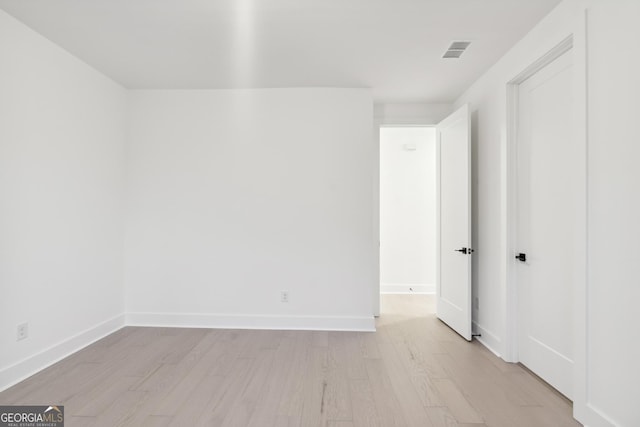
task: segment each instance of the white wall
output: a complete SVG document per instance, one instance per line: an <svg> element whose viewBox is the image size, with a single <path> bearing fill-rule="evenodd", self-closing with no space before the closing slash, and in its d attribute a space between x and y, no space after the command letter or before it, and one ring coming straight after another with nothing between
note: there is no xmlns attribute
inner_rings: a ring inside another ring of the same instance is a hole
<svg viewBox="0 0 640 427"><path fill-rule="evenodd" d="M0 10L0 390L122 325L123 319L123 212L122 208L126 91ZM29 338L16 342L16 327L23 322L29 323Z"/></svg>
<svg viewBox="0 0 640 427"><path fill-rule="evenodd" d="M499 235L504 237L506 172L504 167L506 148L506 83L573 32L579 30L584 21L583 6L587 7L587 34L586 43L588 83L588 264L586 291L588 303L585 319L578 319L576 327L586 329L586 337L578 337L579 342L586 342L585 372L578 372L584 393L575 403L574 407L582 421L589 426L640 426L640 413L636 401L636 390L640 375L637 365L640 353L635 324L640 291L634 251L640 238L640 203L637 194L640 172L636 162L640 155L640 134L635 123L640 113L638 105L640 65L637 55L630 54L624 42L640 40L640 28L636 22L640 12L640 3L635 0L586 0L567 0L562 3L464 94L455 104L471 103L473 110L474 223L476 252L473 281L480 306L474 317L485 343L501 354L505 348L506 281L503 274L506 257ZM585 37L577 33L580 50Z"/></svg>
<svg viewBox="0 0 640 427"><path fill-rule="evenodd" d="M369 89L266 89L231 91L132 91L130 97L130 142L128 162L128 207L126 271L127 311L133 324L172 324L204 326L346 329L373 329L370 292L373 285L372 168L372 101ZM279 302L282 290L289 291L290 303Z"/></svg>
<svg viewBox="0 0 640 427"><path fill-rule="evenodd" d="M401 126L403 127L381 127L380 132L380 276L382 292L407 292L411 290L418 292L435 292L436 188L436 133L434 127Z"/></svg>

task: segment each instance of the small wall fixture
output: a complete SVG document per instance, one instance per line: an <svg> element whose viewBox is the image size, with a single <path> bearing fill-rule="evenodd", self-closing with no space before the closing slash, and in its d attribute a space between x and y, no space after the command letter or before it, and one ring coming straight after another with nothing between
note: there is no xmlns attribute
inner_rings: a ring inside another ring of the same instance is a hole
<svg viewBox="0 0 640 427"><path fill-rule="evenodd" d="M441 58L454 58L456 59L461 57L461 56L469 46L472 43L469 41L453 41L449 47L445 52Z"/></svg>

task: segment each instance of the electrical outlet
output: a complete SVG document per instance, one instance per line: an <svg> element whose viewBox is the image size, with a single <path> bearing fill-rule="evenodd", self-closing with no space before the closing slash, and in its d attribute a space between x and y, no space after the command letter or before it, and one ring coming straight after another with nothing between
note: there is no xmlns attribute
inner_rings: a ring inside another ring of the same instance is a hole
<svg viewBox="0 0 640 427"><path fill-rule="evenodd" d="M289 295L288 291L281 291L281 302L284 303L288 303L289 301Z"/></svg>
<svg viewBox="0 0 640 427"><path fill-rule="evenodd" d="M23 340L27 338L28 336L28 323L24 323L17 326L17 341Z"/></svg>

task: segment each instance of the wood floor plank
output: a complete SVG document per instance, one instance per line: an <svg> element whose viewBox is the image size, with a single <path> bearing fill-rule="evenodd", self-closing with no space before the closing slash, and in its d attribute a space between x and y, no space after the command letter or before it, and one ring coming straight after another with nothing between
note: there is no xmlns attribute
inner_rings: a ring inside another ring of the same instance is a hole
<svg viewBox="0 0 640 427"><path fill-rule="evenodd" d="M295 416L283 415L277 415L275 422L272 426L275 427L301 427L300 421L300 417ZM265 424L268 426L269 424Z"/></svg>
<svg viewBox="0 0 640 427"><path fill-rule="evenodd" d="M350 359L347 353L347 341L348 337L343 333L339 332L329 332L328 344L327 361L324 373L324 388L322 406L323 414L325 414L327 420L352 420L352 414L351 397L349 391L349 382L348 384Z"/></svg>
<svg viewBox="0 0 640 427"><path fill-rule="evenodd" d="M304 389L305 379L307 375L307 362L312 346L312 336L311 332L305 331L301 331L296 336L293 362L291 363L288 377L283 390L281 399L278 408L278 422L282 423L284 419L293 425L300 425L304 403Z"/></svg>
<svg viewBox="0 0 640 427"><path fill-rule="evenodd" d="M346 358L346 365L347 371L346 373L349 379L367 379L367 373L363 361L364 357L360 343L360 335L364 334L361 332L344 332L340 334L344 343Z"/></svg>
<svg viewBox="0 0 640 427"><path fill-rule="evenodd" d="M434 379L435 386L443 400L457 421L461 423L483 423L484 421L477 411L473 408L464 395L453 381L448 379Z"/></svg>
<svg viewBox="0 0 640 427"><path fill-rule="evenodd" d="M203 377L182 402L179 406L167 410L173 413L171 421L169 425L174 427L187 426L193 426L198 425L202 417L207 415L204 414L206 405L211 401L213 395L220 390L229 378L211 375Z"/></svg>
<svg viewBox="0 0 640 427"><path fill-rule="evenodd" d="M136 426L149 422L150 418L167 419L171 422L171 417L165 416L149 415L157 412L156 407L169 412L175 413L182 397L194 388L202 377L207 375L210 364L215 362L223 346L222 341L215 340L222 335L217 331L209 331L196 346L191 349L177 364L164 364L151 376L146 378L130 389L147 392L147 398L142 401L137 411L125 420L128 425Z"/></svg>
<svg viewBox="0 0 640 427"><path fill-rule="evenodd" d="M55 389L55 382L57 378L65 377L69 376L69 371L78 365L71 363L64 359L11 387L7 390L0 393L0 404L7 405L26 404L33 401L33 397L34 393L41 389L46 388Z"/></svg>
<svg viewBox="0 0 640 427"><path fill-rule="evenodd" d="M166 364L177 363L196 346L202 341L207 332L206 329L198 328L196 329L184 329L184 333L176 335L176 339L174 339L170 348L163 351L161 356L157 359L159 363Z"/></svg>
<svg viewBox="0 0 640 427"><path fill-rule="evenodd" d="M49 402L61 404L72 397L78 392L77 387L81 386L83 382L92 377L99 365L91 363L80 363L59 376L49 379L46 383L41 383L35 380L34 384L41 384L33 389L28 389L16 399L10 399L11 404L41 404L41 402Z"/></svg>
<svg viewBox="0 0 640 427"><path fill-rule="evenodd" d="M124 362L124 366L122 366L121 371L123 376L132 376L141 378L145 377L157 369L161 363L160 360L163 356L166 350L173 345L176 340L174 336L161 335L155 340L144 346L141 346L136 352L130 353Z"/></svg>
<svg viewBox="0 0 640 427"><path fill-rule="evenodd" d="M435 427L459 427L460 425L455 418L451 413L447 407L431 407L427 409L428 415ZM475 424L477 426L479 425Z"/></svg>
<svg viewBox="0 0 640 427"><path fill-rule="evenodd" d="M176 377L177 381L170 390L159 399L155 406L150 412L150 414L164 416L172 416L176 414L177 409L200 383L204 377L215 376L211 367L216 365L222 354L226 354L225 344L223 340L211 346L201 359L196 361L194 364L190 363L184 367L184 371L182 377Z"/></svg>
<svg viewBox="0 0 640 427"><path fill-rule="evenodd" d="M572 403L562 396L556 390L552 390L551 386L543 382L532 374L527 371L520 372L510 372L506 374L507 379L504 381L508 383L508 388L514 388L527 393L536 404L532 405L521 405L524 406L542 406L550 409L557 414L558 418L564 418L570 416L572 412Z"/></svg>
<svg viewBox="0 0 640 427"><path fill-rule="evenodd" d="M234 365L237 358L240 357L250 358L250 354L243 352L250 347L251 341L256 335L256 331L233 331L228 331L222 338L220 347L222 351L215 364L211 364L209 367L210 370L209 375L222 376L226 375Z"/></svg>
<svg viewBox="0 0 640 427"><path fill-rule="evenodd" d="M209 397L208 402L204 406L203 414L198 419L197 425L208 426L221 426L234 406L242 397L242 393L248 386L252 379L251 375L256 371L256 367L259 363L256 359L250 358L238 357L231 369L220 383L216 385L215 389L207 393ZM181 422L174 425L188 425L190 424ZM205 382L209 381L205 378Z"/></svg>
<svg viewBox="0 0 640 427"><path fill-rule="evenodd" d="M379 417L370 383L368 379L366 380L354 379L356 380L350 380L349 387L353 411L353 425L356 427L385 427Z"/></svg>
<svg viewBox="0 0 640 427"><path fill-rule="evenodd" d="M172 421L171 417L158 416L148 415L145 419L141 425L144 427L168 427Z"/></svg>
<svg viewBox="0 0 640 427"><path fill-rule="evenodd" d="M92 416L96 417L104 413L113 403L116 400L123 394L128 391L131 386L137 379L134 377L119 377L111 382L105 383L105 386L100 389L100 392L95 394L89 398L84 406L77 408L73 408L66 406L66 410L76 416L88 417Z"/></svg>
<svg viewBox="0 0 640 427"><path fill-rule="evenodd" d="M408 372L404 367L400 357L397 352L386 330L377 331L378 343L383 363L387 370L393 389L395 395L397 396L408 425L411 426L429 427L433 425L428 417L420 397Z"/></svg>
<svg viewBox="0 0 640 427"><path fill-rule="evenodd" d="M414 346L407 340L407 339L393 340L393 342L399 357L413 384L424 407L438 407L444 405L439 393L432 383L435 378L446 378L447 375L442 367L434 359L430 362L425 362L425 356ZM438 369L427 368L427 365L434 366L438 365Z"/></svg>
<svg viewBox="0 0 640 427"><path fill-rule="evenodd" d="M278 347L275 351L274 360L266 380L260 392L262 398L256 402L256 406L249 421L248 427L259 427L276 425L278 418L278 411L280 402L285 388L291 372L290 368L294 361L296 339L285 336L280 342Z"/></svg>
<svg viewBox="0 0 640 427"><path fill-rule="evenodd" d="M313 346L322 347L328 347L328 340L329 332L327 331L313 331L312 336L312 344Z"/></svg>
<svg viewBox="0 0 640 427"><path fill-rule="evenodd" d="M327 427L354 427L354 424L350 421L329 421L327 425Z"/></svg>
<svg viewBox="0 0 640 427"><path fill-rule="evenodd" d="M555 427L576 427L580 426L580 423L568 417L560 417L558 413L552 408L540 406L536 407L531 406L522 408L522 412L523 416L521 422L522 427L554 426Z"/></svg>
<svg viewBox="0 0 640 427"><path fill-rule="evenodd" d="M96 417L90 417L68 416L65 412L65 427L91 427L96 425Z"/></svg>
<svg viewBox="0 0 640 427"><path fill-rule="evenodd" d="M319 347L312 347L308 354L304 382L304 389L303 393L304 399L302 408L301 425L307 427L313 427L322 426L326 423L327 417L325 403L327 388L327 383L325 375L327 365L328 349Z"/></svg>
<svg viewBox="0 0 640 427"><path fill-rule="evenodd" d="M359 341L360 350L363 358L371 358L378 359L381 357L379 351L376 340L374 332L363 332L358 335Z"/></svg>
<svg viewBox="0 0 640 427"><path fill-rule="evenodd" d="M494 378L475 374L472 366L467 363L463 364L456 361L450 354L444 355L436 355L458 386L465 391L468 400L485 421L487 425L498 427L506 427L518 425L519 419L522 415L520 408L507 398L503 390L497 383Z"/></svg>
<svg viewBox="0 0 640 427"><path fill-rule="evenodd" d="M394 390L382 359L366 359L365 363L371 387L373 398L383 427L398 427L407 425L403 411Z"/></svg>
<svg viewBox="0 0 640 427"><path fill-rule="evenodd" d="M261 352L253 365L251 370L248 375L248 380L242 388L238 398L230 408L228 414L224 417L224 421L220 424L222 427L243 426L248 425L261 397L262 389L269 375L275 356L276 350L264 348Z"/></svg>
<svg viewBox="0 0 640 427"><path fill-rule="evenodd" d="M138 391L126 391L118 396L109 407L108 407L100 414L95 417L96 420L95 427L110 427L123 425L122 420L124 419L134 411L138 404L138 402L146 397L146 393Z"/></svg>

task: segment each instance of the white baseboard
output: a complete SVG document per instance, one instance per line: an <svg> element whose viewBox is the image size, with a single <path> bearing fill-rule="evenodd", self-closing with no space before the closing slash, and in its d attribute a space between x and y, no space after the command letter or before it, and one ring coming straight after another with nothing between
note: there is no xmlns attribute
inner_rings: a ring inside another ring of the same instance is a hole
<svg viewBox="0 0 640 427"><path fill-rule="evenodd" d="M312 330L335 331L375 331L375 320L373 316L354 317L342 316L270 316L214 314L184 313L127 313L126 318L126 325L131 326L179 327L229 329L260 329L283 330Z"/></svg>
<svg viewBox="0 0 640 427"><path fill-rule="evenodd" d="M0 370L0 391L2 391L63 359L102 338L120 329L125 326L125 315L121 314L84 331L23 360L17 363Z"/></svg>
<svg viewBox="0 0 640 427"><path fill-rule="evenodd" d="M473 334L480 334L480 336L476 336L475 339L482 344L489 350L497 356L501 358L501 352L498 350L501 349L501 341L499 337L485 329L479 325L475 321L472 324Z"/></svg>
<svg viewBox="0 0 640 427"><path fill-rule="evenodd" d="M405 284L385 283L381 283L380 288L380 293L385 294L435 294L435 284Z"/></svg>

